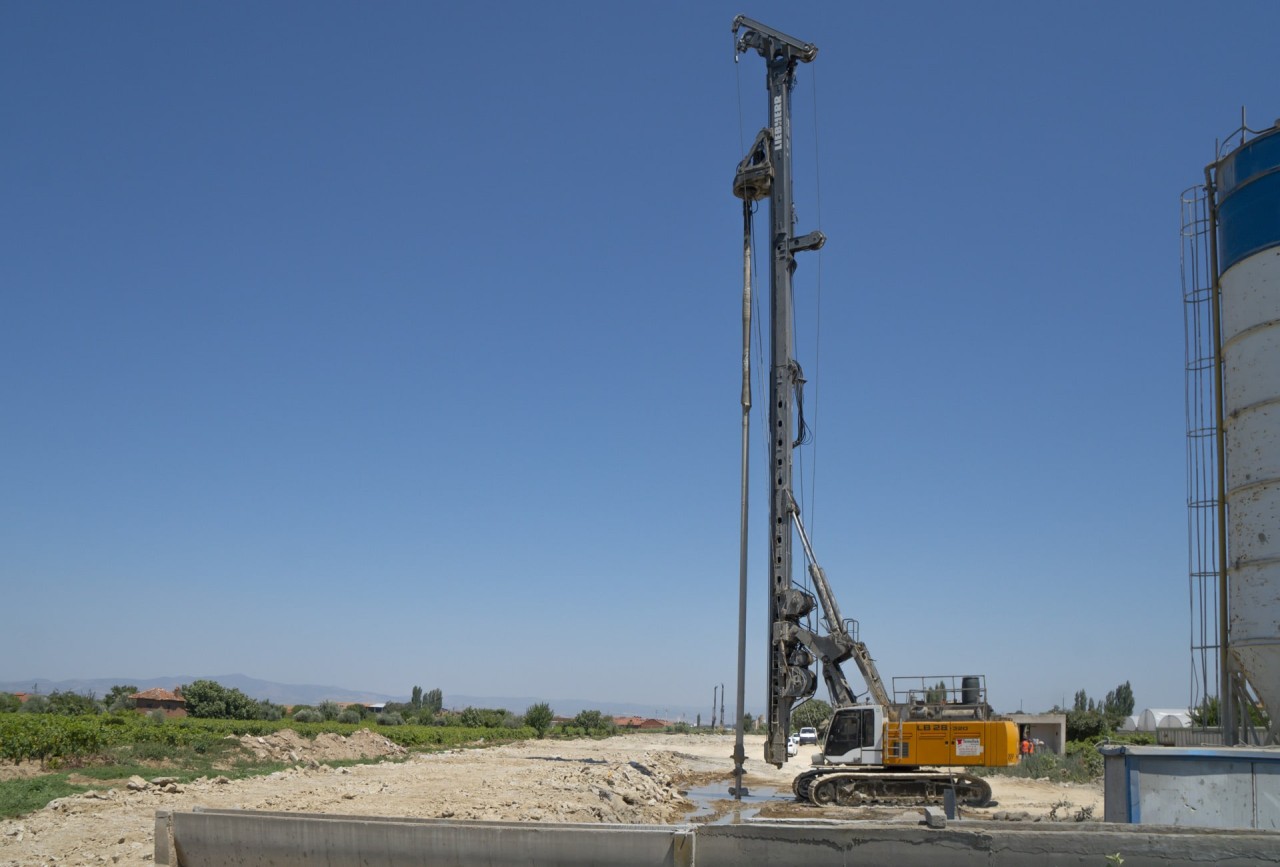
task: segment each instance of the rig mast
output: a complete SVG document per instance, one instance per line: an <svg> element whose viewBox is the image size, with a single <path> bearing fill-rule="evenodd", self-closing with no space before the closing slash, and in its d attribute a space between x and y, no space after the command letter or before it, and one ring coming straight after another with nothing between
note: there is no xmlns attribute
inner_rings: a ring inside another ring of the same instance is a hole
<svg viewBox="0 0 1280 867"><path fill-rule="evenodd" d="M793 421L795 398L804 378L793 354L792 277L796 252L819 249L826 239L818 230L799 237L794 232L791 159L791 92L794 86L796 63L813 61L818 48L740 15L732 23L738 51L756 50L766 61L770 125L760 132L735 176L734 193L743 200L747 221L751 202L768 196L770 203L771 249L771 365L768 419L770 490L769 582L768 734L765 749L765 760L780 767L785 761L792 706L814 694L816 679L811 669L814 659L797 636L801 619L815 606L813 597L792 586L792 523L797 514L792 484L792 451L803 423Z"/></svg>

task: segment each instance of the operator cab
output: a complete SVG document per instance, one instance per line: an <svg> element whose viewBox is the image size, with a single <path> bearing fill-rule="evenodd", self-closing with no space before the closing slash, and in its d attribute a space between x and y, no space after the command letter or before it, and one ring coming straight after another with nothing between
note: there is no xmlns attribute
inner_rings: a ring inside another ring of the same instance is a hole
<svg viewBox="0 0 1280 867"><path fill-rule="evenodd" d="M882 758L883 708L873 705L836 708L827 731L822 753L814 758L815 764L881 764Z"/></svg>

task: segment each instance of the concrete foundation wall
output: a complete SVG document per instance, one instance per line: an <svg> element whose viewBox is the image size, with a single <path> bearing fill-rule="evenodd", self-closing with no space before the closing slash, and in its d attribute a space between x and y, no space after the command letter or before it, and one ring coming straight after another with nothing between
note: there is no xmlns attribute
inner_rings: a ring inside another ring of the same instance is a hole
<svg viewBox="0 0 1280 867"><path fill-rule="evenodd" d="M1280 861L1280 835L1197 833L1172 829L1120 829L1102 824L1020 825L1005 823L960 822L938 830L907 825L878 825L867 823L844 823L835 825L754 823L747 825L707 826L696 831L694 867L717 867L746 864L770 867L801 864L805 867L855 867L881 865L900 867L978 867L1084 865L1116 863L1106 858L1119 852L1126 867L1146 867L1175 864L1253 865Z"/></svg>
<svg viewBox="0 0 1280 867"><path fill-rule="evenodd" d="M815 867L867 865L980 865L994 867L1033 864L1037 867L1109 863L1107 857L1119 853L1127 867L1179 864L1249 865L1280 862L1280 834L1089 824L1032 825L963 821L939 830L899 823L754 822L734 825L686 826L621 826L459 821L223 811L157 812L155 863L167 867L341 867L376 864L380 867L491 865L666 865L673 867L727 867L741 864Z"/></svg>
<svg viewBox="0 0 1280 867"><path fill-rule="evenodd" d="M402 818L219 810L188 812L159 811L156 818L155 864L178 867L351 867L362 864L383 867L454 867L522 865L660 865L686 867L692 863L690 832L671 826L588 825L432 820Z"/></svg>

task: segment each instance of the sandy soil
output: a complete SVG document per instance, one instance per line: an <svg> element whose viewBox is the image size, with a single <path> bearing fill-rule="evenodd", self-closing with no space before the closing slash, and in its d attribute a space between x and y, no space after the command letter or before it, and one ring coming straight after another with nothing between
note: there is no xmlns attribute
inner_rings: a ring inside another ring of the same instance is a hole
<svg viewBox="0 0 1280 867"><path fill-rule="evenodd" d="M556 822L665 823L739 818L818 817L839 819L886 818L918 819L920 811L903 808L818 808L797 804L790 797L790 781L802 766L796 760L780 771L752 757L747 760L749 799L739 805L726 796L732 776L732 735L630 735L599 741L531 741L491 748L416 754L399 759L399 748L374 733L309 743L286 731L270 738L245 739L247 749L299 763L294 768L268 776L234 781L216 778L179 785L159 777L147 782L138 778L51 803L47 808L17 819L0 821L0 867L31 867L35 865L147 865L152 861L154 812L158 809L189 810L196 806L351 814ZM992 779L997 805L965 814L1021 821L1071 820L1084 808L1102 816L1101 784L1081 786L996 777ZM391 756L397 760L334 769L322 763L354 754ZM748 736L747 756L759 756L763 740Z"/></svg>

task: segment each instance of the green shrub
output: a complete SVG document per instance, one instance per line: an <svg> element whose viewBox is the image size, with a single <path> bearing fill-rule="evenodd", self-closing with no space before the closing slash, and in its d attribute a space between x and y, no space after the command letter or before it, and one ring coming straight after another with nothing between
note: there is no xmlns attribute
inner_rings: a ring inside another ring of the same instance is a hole
<svg viewBox="0 0 1280 867"><path fill-rule="evenodd" d="M133 710L137 704L130 696L139 692L137 685L128 684L126 685L113 685L103 700L103 704L109 712Z"/></svg>
<svg viewBox="0 0 1280 867"><path fill-rule="evenodd" d="M356 710L349 708L342 711L337 717L337 722L348 724L357 724L361 722L362 718L361 714Z"/></svg>
<svg viewBox="0 0 1280 867"><path fill-rule="evenodd" d="M1103 758L1092 742L1069 742L1064 756L1045 751L1035 753L1024 758L1016 765L1008 767L977 769L981 775L1004 776L1072 782L1089 782L1097 779L1103 774Z"/></svg>
<svg viewBox="0 0 1280 867"><path fill-rule="evenodd" d="M606 736L616 734L617 728L612 717L603 714L598 710L585 710L578 713L575 717L573 723L576 728L582 731L585 736Z"/></svg>
<svg viewBox="0 0 1280 867"><path fill-rule="evenodd" d="M405 724L405 720L401 713L395 711L380 713L377 718L377 724L385 726L400 726Z"/></svg>
<svg viewBox="0 0 1280 867"><path fill-rule="evenodd" d="M1064 774L1066 779L1083 782L1099 778L1103 775L1105 759L1099 751L1095 743L1085 742L1068 742L1066 749L1064 768Z"/></svg>
<svg viewBox="0 0 1280 867"><path fill-rule="evenodd" d="M317 723L326 721L323 715L318 709L308 708L304 708L294 713L293 718L295 722L306 723Z"/></svg>
<svg viewBox="0 0 1280 867"><path fill-rule="evenodd" d="M500 708L493 709L466 707L459 716L460 725L471 727L490 727L494 728L508 726L514 721L514 716L508 710Z"/></svg>
<svg viewBox="0 0 1280 867"><path fill-rule="evenodd" d="M1086 741L1099 738L1107 734L1110 730L1109 720L1100 710L1073 710L1067 712L1066 726L1068 742L1079 741Z"/></svg>
<svg viewBox="0 0 1280 867"><path fill-rule="evenodd" d="M545 737L553 722L554 714L548 703L542 702L528 707L524 715L524 724L534 729L540 739Z"/></svg>
<svg viewBox="0 0 1280 867"><path fill-rule="evenodd" d="M257 704L254 718L269 721L274 721L282 719L285 713L284 707L265 700L260 700Z"/></svg>
<svg viewBox="0 0 1280 867"><path fill-rule="evenodd" d="M813 698L792 709L790 720L793 733L802 727L812 727L821 730L831 717L833 712L830 704L820 699Z"/></svg>
<svg viewBox="0 0 1280 867"><path fill-rule="evenodd" d="M103 709L92 695L84 695L69 691L55 691L48 696L49 703L48 712L67 716L94 715L101 713Z"/></svg>
<svg viewBox="0 0 1280 867"><path fill-rule="evenodd" d="M193 717L202 718L247 720L259 718L259 703L238 689L225 687L213 680L198 680L190 684L182 685L181 690L188 714Z"/></svg>

